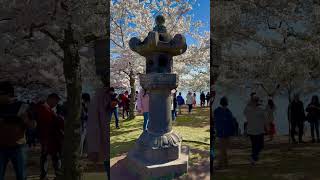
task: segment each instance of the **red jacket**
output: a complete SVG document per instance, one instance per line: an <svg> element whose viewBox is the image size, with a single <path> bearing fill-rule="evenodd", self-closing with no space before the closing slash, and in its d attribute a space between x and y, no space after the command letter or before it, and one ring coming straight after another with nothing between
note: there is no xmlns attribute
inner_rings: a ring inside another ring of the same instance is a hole
<svg viewBox="0 0 320 180"><path fill-rule="evenodd" d="M63 138L63 133L64 123L62 118L58 117L55 113L48 105L48 104L45 103L37 107L37 127L40 144L50 153L55 153L60 151L61 149Z"/></svg>

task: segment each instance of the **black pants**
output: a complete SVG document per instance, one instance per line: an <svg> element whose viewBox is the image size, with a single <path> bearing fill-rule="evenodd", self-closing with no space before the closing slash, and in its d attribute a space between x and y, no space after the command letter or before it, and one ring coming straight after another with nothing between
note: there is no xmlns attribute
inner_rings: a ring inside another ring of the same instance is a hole
<svg viewBox="0 0 320 180"><path fill-rule="evenodd" d="M299 140L301 143L303 134L303 129L304 127L303 122L296 121L292 121L291 124L291 130L290 134L291 132L291 137L293 141L297 141L295 139L295 130L297 126L298 128L298 130Z"/></svg>
<svg viewBox="0 0 320 180"><path fill-rule="evenodd" d="M40 179L47 177L48 169L48 162L47 158L49 154L43 147L42 149L40 159L40 167L41 172ZM56 153L56 154L51 155L52 162L55 173L56 177L57 176L61 168L61 164L60 153Z"/></svg>
<svg viewBox="0 0 320 180"><path fill-rule="evenodd" d="M264 147L264 134L260 134L258 135L249 135L251 140L252 148L252 152L251 156L254 161L258 161L259 159L259 155L262 150Z"/></svg>
<svg viewBox="0 0 320 180"><path fill-rule="evenodd" d="M314 121L310 121L311 130L311 134L313 141L315 139L314 135L314 131L316 131L317 139L319 140L320 139L319 134L319 121L317 120L312 120Z"/></svg>
<svg viewBox="0 0 320 180"><path fill-rule="evenodd" d="M188 104L188 112L190 113L192 109L192 104Z"/></svg>

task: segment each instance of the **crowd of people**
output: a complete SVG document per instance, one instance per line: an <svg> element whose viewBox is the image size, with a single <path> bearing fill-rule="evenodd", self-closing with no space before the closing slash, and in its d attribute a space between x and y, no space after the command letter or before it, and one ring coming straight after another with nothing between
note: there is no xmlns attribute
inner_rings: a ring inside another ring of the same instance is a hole
<svg viewBox="0 0 320 180"><path fill-rule="evenodd" d="M118 94L116 93L114 88L112 86L110 91L111 97L111 118L114 114L115 125L118 130L120 128L119 123L119 109L122 109L122 118L129 117L129 109L131 97L128 91ZM177 96L176 90L171 91L171 105L172 119L174 123L178 114L181 115L183 106L186 105L188 106L188 114L192 114L192 109L197 106L196 97L196 93L192 94L190 90L184 100L180 91ZM144 116L143 130L146 132L149 119L149 92L145 89L141 88L139 92L137 90L135 93L135 98L134 102L135 106L135 111L140 114ZM210 93L205 94L204 92L201 92L200 97L200 106L202 107L209 106Z"/></svg>
<svg viewBox="0 0 320 180"><path fill-rule="evenodd" d="M276 106L271 96L268 98L267 102L264 106L260 97L254 92L250 94L250 99L243 112L246 120L244 124L244 135L250 138L251 144L251 149L250 164L255 165L259 160L259 155L264 148L265 136L269 137L269 141L272 141L276 132L275 116ZM304 108L303 102L300 99L298 94L295 94L293 99L289 105L288 109L290 136L293 143L297 143L295 136L298 134L298 143L304 143L303 136L307 133L304 132L304 125L306 121L310 123L312 143L320 143L319 132L320 108L319 98L316 94L311 98L311 102ZM216 135L219 141L218 146L219 152L217 169L223 169L228 167L228 158L227 154L232 136L237 136L238 126L237 121L228 107L228 98L224 96L220 100L220 106L214 110L214 116ZM298 128L298 133L296 131Z"/></svg>
<svg viewBox="0 0 320 180"><path fill-rule="evenodd" d="M55 93L49 94L45 101L26 103L18 100L14 93L14 86L9 82L1 82L0 87L0 136L2 137L0 143L0 180L4 180L7 166L10 161L11 161L17 180L26 180L26 167L27 151L32 150L39 144L41 149L41 153L39 158L40 164L40 180L44 180L47 179L48 173L48 156L51 156L52 164L56 177L61 172L61 168L62 151L64 135L64 122L67 114L66 103L60 104L61 99L59 95ZM87 155L87 124L89 115L88 115L90 100L90 95L87 93L82 94L81 123L80 127L81 131L80 144L80 155L86 157Z"/></svg>

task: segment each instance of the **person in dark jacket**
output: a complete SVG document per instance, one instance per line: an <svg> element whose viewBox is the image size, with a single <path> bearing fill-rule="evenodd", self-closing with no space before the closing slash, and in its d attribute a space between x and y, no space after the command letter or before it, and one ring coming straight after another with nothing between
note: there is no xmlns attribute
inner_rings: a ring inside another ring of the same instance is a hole
<svg viewBox="0 0 320 180"><path fill-rule="evenodd" d="M201 107L204 107L205 105L206 96L203 91L200 95L200 99L201 103L200 102Z"/></svg>
<svg viewBox="0 0 320 180"><path fill-rule="evenodd" d="M314 95L312 98L311 103L307 106L306 111L307 113L308 111L307 118L310 124L311 128L312 143L315 143L314 131L316 131L317 138L317 142L320 143L319 130L319 124L320 110L320 106L319 99L317 95Z"/></svg>
<svg viewBox="0 0 320 180"><path fill-rule="evenodd" d="M290 132L293 143L296 143L295 136L295 130L297 126L299 130L298 134L299 136L299 143L301 143L303 142L302 138L303 134L304 123L305 119L305 115L303 102L299 99L299 95L295 93L294 98L294 99L289 106L290 117L291 131L292 132Z"/></svg>
<svg viewBox="0 0 320 180"><path fill-rule="evenodd" d="M184 99L181 94L181 92L179 92L179 95L177 97L177 107L179 111L179 115L181 115L181 109L182 107L185 103Z"/></svg>
<svg viewBox="0 0 320 180"><path fill-rule="evenodd" d="M214 112L214 116L215 120L217 137L219 138L219 146L220 156L218 159L218 167L219 169L226 168L228 165L228 161L227 152L229 145L231 136L234 136L235 132L234 122L234 118L231 111L227 108L228 104L228 100L226 97L222 97L220 101L220 107L216 108Z"/></svg>
<svg viewBox="0 0 320 180"><path fill-rule="evenodd" d="M207 92L206 96L207 106L208 107L209 107L210 97L210 92Z"/></svg>

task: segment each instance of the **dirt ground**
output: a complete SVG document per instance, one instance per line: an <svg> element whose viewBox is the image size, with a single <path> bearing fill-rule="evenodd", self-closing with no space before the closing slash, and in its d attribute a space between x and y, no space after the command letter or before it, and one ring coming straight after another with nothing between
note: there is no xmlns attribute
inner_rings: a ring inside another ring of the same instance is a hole
<svg viewBox="0 0 320 180"><path fill-rule="evenodd" d="M311 143L309 138L305 138L306 143L300 144L288 144L288 136L278 136L273 141L265 143L265 147L261 154L260 161L254 166L251 165L249 161L250 152L251 152L249 139L243 137L239 138L233 138L230 150L228 153L229 161L229 168L222 170L215 170L212 176L213 180L320 180L320 143ZM214 163L217 163L215 159Z"/></svg>
<svg viewBox="0 0 320 180"><path fill-rule="evenodd" d="M32 150L28 149L27 156L27 165L26 163L27 169L27 180L39 180L40 172L40 148L41 147L37 146ZM106 174L104 170L103 164L98 164L97 170L96 168L91 162L86 159L82 159L83 164L82 162L83 167L85 170L84 176L84 180L105 180L107 179ZM9 163L7 167L6 175L5 176L5 180L16 180L14 172L11 163ZM54 176L54 172L52 166L50 157L48 157L49 165L49 171L48 176L49 180L53 180Z"/></svg>

